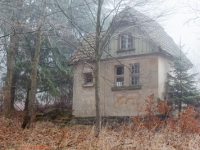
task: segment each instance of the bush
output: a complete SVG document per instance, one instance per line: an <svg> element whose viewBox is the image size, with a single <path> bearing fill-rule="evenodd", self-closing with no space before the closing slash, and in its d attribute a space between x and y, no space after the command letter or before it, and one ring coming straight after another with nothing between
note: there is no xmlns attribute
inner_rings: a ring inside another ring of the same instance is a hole
<svg viewBox="0 0 200 150"><path fill-rule="evenodd" d="M197 118L196 120L197 113L194 109L193 107L189 107L184 110L183 111L183 112L178 114L179 117L177 118L173 118L170 111L171 110L171 106L167 105L167 102L165 101L158 101L158 104L155 100L153 95L150 95L145 101L144 108L141 112L145 112L145 115L140 115L140 111L138 114L138 116L136 117L132 117L132 119L134 123L135 126L140 127L144 127L151 131L157 129L164 127L170 128L173 131L175 131L183 133L198 133L200 130L199 122Z"/></svg>

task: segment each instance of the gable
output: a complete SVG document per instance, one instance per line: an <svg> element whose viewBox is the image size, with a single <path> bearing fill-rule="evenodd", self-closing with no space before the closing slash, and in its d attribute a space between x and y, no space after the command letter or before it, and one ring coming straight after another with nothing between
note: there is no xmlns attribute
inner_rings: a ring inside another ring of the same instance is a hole
<svg viewBox="0 0 200 150"><path fill-rule="evenodd" d="M156 21L153 20L137 11L133 9L126 9L122 11L121 11L113 21L113 28L116 29L114 33L111 37L109 41L109 45L108 46L103 54L101 59L105 59L115 57L119 57L135 55L161 52L166 54L167 55L176 57L176 56L180 54L180 50L173 40ZM94 56L94 45L95 37L91 33L88 37L89 40L85 41L81 44L80 43L79 49L75 50L72 59L73 62L81 61L87 59L93 60ZM132 35L134 39L133 42L134 47L131 49L126 49L126 46L131 45L131 43L126 43L129 41L125 40L124 43L125 51L120 51L121 46L121 42L123 45L123 41L120 40L120 35L125 34L127 33ZM186 58L188 62L190 61Z"/></svg>
<svg viewBox="0 0 200 150"><path fill-rule="evenodd" d="M113 57L120 57L137 55L144 54L155 53L159 51L158 47L156 45L152 40L147 33L141 30L139 26L132 26L128 27L122 27L116 30L115 33L110 41L108 51ZM102 57L102 59L110 58L108 57L110 56L106 53L104 53ZM124 36L126 38L124 42L123 40ZM132 38L132 39L129 37L130 35ZM131 42L129 41L132 40Z"/></svg>

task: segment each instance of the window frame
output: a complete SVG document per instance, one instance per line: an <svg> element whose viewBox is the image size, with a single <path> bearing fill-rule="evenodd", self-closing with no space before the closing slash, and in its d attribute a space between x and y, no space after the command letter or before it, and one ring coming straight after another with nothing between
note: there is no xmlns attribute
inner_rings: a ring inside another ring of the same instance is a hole
<svg viewBox="0 0 200 150"><path fill-rule="evenodd" d="M132 34L130 33L122 33L124 34L120 34L119 39L119 49L122 50L129 50L134 49L134 38ZM129 46L130 45L132 46Z"/></svg>
<svg viewBox="0 0 200 150"><path fill-rule="evenodd" d="M85 87L93 87L94 85L94 79L93 72L84 72L83 75L83 82L82 86ZM93 78L91 78L91 82L88 82L87 79L87 75L89 75Z"/></svg>
<svg viewBox="0 0 200 150"><path fill-rule="evenodd" d="M130 67L130 85L133 86L141 85L140 80L140 64L138 63L133 63L135 64L131 64ZM134 65L135 67L133 70Z"/></svg>
<svg viewBox="0 0 200 150"><path fill-rule="evenodd" d="M115 86L120 87L120 86L124 86L124 66L123 65L117 65L117 66L115 66L115 83L114 84L115 84ZM123 68L122 71L121 70L122 74L119 74L117 73L118 71L117 70L118 67L122 67ZM119 80L118 79L119 79ZM118 81L117 81L118 80ZM121 81L120 81L121 80Z"/></svg>

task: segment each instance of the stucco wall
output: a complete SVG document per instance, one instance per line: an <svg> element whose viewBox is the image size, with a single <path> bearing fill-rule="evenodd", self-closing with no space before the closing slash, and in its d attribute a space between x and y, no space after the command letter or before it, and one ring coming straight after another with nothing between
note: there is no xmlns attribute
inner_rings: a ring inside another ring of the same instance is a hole
<svg viewBox="0 0 200 150"><path fill-rule="evenodd" d="M101 80L100 78L101 112L101 116L133 116L138 114L138 110L142 107L146 98L151 94L154 94L154 97L163 99L164 86L167 78L167 73L169 70L169 60L161 55L159 52L159 47L150 39L148 35L144 32L137 26L130 27L123 27L117 30L110 41L106 49L107 53L105 51L101 58L102 60L100 66L100 72ZM74 82L73 103L74 115L78 117L90 117L95 116L95 96L94 85L92 84L88 86L84 85L84 73L93 72L92 69L93 63L80 63L75 65L74 74ZM140 66L140 77L141 89L136 89L132 90L125 88L125 90L120 91L112 90L112 87L114 87L115 79L115 66L124 65L124 86L126 87L130 86L130 64L138 63ZM131 33L134 38L133 39L134 45L132 49L124 50L120 50L120 36L124 33Z"/></svg>
<svg viewBox="0 0 200 150"><path fill-rule="evenodd" d="M94 116L95 112L95 105L94 96L95 98L94 90L94 86L83 87L84 83L84 73L87 72L92 72L91 67L86 64L78 64L80 65L76 65L74 69L74 76L73 93L73 105L74 115L78 116L76 117L87 116Z"/></svg>
<svg viewBox="0 0 200 150"><path fill-rule="evenodd" d="M171 69L170 65L171 61L172 60L165 58L167 57L160 56L158 59L158 78L159 76L158 81L158 97L163 100L164 100L165 90L165 84L167 80L167 74Z"/></svg>
<svg viewBox="0 0 200 150"><path fill-rule="evenodd" d="M157 54L153 55L146 55L134 57L121 58L117 60L105 60L101 62L100 72L101 76L100 83L101 89L100 87L101 97L101 116L132 116L137 115L138 111L142 106L144 102L148 95L154 94L155 98L161 97L164 90L164 83L166 80L166 73L168 70L168 60L161 56ZM84 117L95 116L95 103L94 86L84 86L84 72L92 72L92 64L88 65L89 64L79 63L74 70L74 88L73 103L74 115L80 117ZM140 79L142 87L136 90L131 90L113 91L111 87L114 87L115 77L115 66L123 64L124 66L124 86L130 86L130 75L129 66L133 63L140 63Z"/></svg>

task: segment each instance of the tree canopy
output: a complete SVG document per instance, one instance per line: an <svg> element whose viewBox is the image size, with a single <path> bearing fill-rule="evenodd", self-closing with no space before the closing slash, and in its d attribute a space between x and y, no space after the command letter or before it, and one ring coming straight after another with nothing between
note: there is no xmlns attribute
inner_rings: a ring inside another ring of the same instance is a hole
<svg viewBox="0 0 200 150"><path fill-rule="evenodd" d="M182 106L183 103L188 104L194 104L196 101L199 94L195 85L196 81L195 82L195 78L197 74L194 74L189 72L192 67L192 65L190 61L189 61L181 50L183 48L180 48L180 53L178 57L173 58L173 62L171 65L172 70L168 75L167 89L168 101L169 103L177 105L179 112L181 112Z"/></svg>

